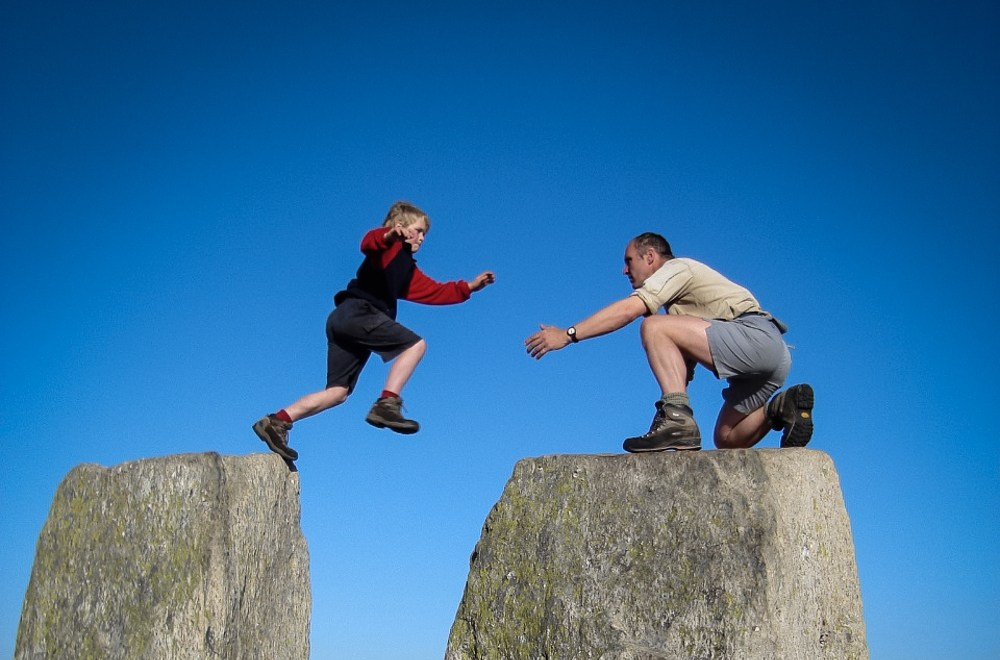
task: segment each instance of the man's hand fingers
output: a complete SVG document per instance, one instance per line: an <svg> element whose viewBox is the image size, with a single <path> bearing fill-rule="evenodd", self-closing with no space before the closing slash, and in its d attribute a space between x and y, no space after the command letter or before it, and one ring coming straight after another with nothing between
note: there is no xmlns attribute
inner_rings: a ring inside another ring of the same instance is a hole
<svg viewBox="0 0 1000 660"><path fill-rule="evenodd" d="M535 333L525 340L525 344L528 354L536 360L541 358L548 350L548 348L544 334L545 325L542 325L543 330Z"/></svg>

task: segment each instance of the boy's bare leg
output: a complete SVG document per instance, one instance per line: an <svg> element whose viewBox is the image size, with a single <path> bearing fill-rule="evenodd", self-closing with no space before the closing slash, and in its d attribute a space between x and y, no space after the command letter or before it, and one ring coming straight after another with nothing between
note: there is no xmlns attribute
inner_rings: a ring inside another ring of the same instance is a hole
<svg viewBox="0 0 1000 660"><path fill-rule="evenodd" d="M275 414L265 416L253 425L253 430L273 451L289 461L298 460L298 452L288 446L288 434L292 427L292 423L338 405L347 399L349 392L346 386L336 386L303 396L294 403Z"/></svg>
<svg viewBox="0 0 1000 660"><path fill-rule="evenodd" d="M384 389L394 393L400 394L426 352L426 342L422 339L404 351L393 360L388 373Z"/></svg>
<svg viewBox="0 0 1000 660"><path fill-rule="evenodd" d="M366 418L368 423L378 428L388 428L398 433L409 434L419 432L420 424L414 420L406 419L402 413L402 401L399 396L426 351L426 343L422 339L403 351L394 359L388 373L384 389L397 395L381 397L373 405Z"/></svg>
<svg viewBox="0 0 1000 660"><path fill-rule="evenodd" d="M343 386L336 386L306 395L284 409L293 422L316 414L344 402L348 396L348 388Z"/></svg>

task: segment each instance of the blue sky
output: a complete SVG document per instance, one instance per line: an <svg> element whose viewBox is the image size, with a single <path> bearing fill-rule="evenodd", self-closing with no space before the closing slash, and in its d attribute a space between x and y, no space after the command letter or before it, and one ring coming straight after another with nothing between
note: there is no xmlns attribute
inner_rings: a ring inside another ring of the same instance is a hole
<svg viewBox="0 0 1000 660"><path fill-rule="evenodd" d="M249 429L254 420L324 385L324 321L333 298L359 265L358 241L396 199L413 200L434 222L418 261L436 279L469 278L490 267L499 281L463 305L439 308L401 304L400 319L428 339L429 352L403 395L422 432L406 438L371 428L362 421L384 378L385 366L372 361L347 404L296 425L304 527L311 553L313 658L440 659L464 585L469 554L516 461L529 455L619 452L623 437L646 430L657 394L633 326L533 362L521 343L541 323L567 325L631 291L620 267L626 240L647 229L665 234L678 254L704 260L746 287L792 328L793 382L810 382L817 392L815 447L834 457L852 522L872 657L881 660L1000 657L1000 453L990 421L996 406L996 252L1000 197L1000 9L992 2L694 3L418 3L8 2L0 8L0 211L6 250L0 264L3 427L0 655L12 653L36 540L59 482L78 463L107 464L185 452L252 453L265 449ZM713 425L722 384L701 370L690 392L702 428Z"/></svg>

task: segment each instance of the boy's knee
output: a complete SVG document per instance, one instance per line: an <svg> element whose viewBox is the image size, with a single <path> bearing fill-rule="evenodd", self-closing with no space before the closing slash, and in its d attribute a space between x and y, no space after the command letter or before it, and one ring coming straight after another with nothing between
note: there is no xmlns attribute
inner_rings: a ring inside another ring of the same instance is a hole
<svg viewBox="0 0 1000 660"><path fill-rule="evenodd" d="M345 386L331 386L327 388L328 401L332 406L344 403L350 397L350 391Z"/></svg>

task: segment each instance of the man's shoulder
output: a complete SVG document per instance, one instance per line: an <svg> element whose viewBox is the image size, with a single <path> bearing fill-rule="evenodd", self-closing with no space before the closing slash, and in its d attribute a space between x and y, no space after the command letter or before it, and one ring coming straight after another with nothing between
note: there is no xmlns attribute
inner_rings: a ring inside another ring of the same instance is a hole
<svg viewBox="0 0 1000 660"><path fill-rule="evenodd" d="M665 272L670 273L686 273L693 277L703 277L718 273L718 271L704 262L690 257L674 257L664 264Z"/></svg>
<svg viewBox="0 0 1000 660"><path fill-rule="evenodd" d="M708 267L705 263L690 257L674 257L666 262L668 264L675 263L675 267L682 268L687 268Z"/></svg>
<svg viewBox="0 0 1000 660"><path fill-rule="evenodd" d="M672 257L666 261L657 269L656 274L671 276L678 273L689 272L698 267L704 265L695 260L685 257Z"/></svg>

